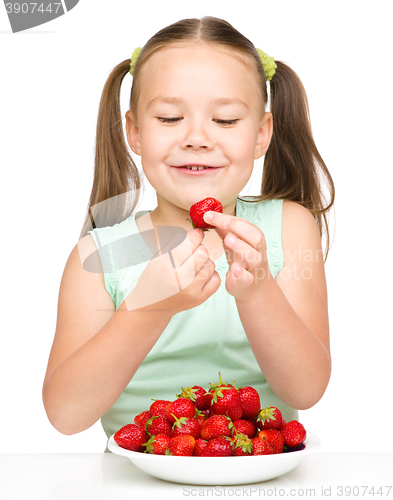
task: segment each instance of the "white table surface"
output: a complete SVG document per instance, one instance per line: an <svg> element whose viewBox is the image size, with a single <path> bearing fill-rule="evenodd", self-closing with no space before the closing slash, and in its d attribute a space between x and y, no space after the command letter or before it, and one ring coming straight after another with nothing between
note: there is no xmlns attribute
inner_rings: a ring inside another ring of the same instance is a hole
<svg viewBox="0 0 393 500"><path fill-rule="evenodd" d="M393 499L393 453L331 453L319 451L312 455L305 456L301 464L288 473L276 479L252 485L226 486L194 486L171 483L157 479L139 470L125 457L108 453L80 454L0 454L0 500L104 500L153 499L237 497L238 498L278 498L282 497L297 498L352 498Z"/></svg>

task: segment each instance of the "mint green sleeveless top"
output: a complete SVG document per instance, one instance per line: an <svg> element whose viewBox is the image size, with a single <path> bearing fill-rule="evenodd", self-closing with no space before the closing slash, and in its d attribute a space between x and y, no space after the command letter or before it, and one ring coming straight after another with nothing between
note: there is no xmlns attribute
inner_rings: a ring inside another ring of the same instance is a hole
<svg viewBox="0 0 393 500"><path fill-rule="evenodd" d="M150 407L153 399L174 400L183 387L198 385L208 389L210 383L217 383L219 371L224 382L231 383L236 382L237 387L252 385L257 390L261 398L261 408L271 405L278 407L287 421L298 419L298 412L281 401L270 388L261 371L251 348L239 317L235 300L225 289L225 278L229 267L224 252L214 263L222 281L218 290L202 304L190 310L183 311L172 317L168 325L114 405L102 416L101 422L108 438L124 425L132 423L135 416ZM147 212L138 212L122 222L111 227L97 228L89 232L95 241L97 248L105 246L105 255L100 255L101 261L105 260L104 274L105 286L117 309L132 290L148 262L124 268L115 261L110 244L132 234L140 234L135 219ZM266 239L268 261L271 273L274 279L283 266L283 255L281 239L282 200L271 200L255 203L249 203L237 199L236 216L247 220L262 230ZM148 255L152 252L142 244L135 251Z"/></svg>

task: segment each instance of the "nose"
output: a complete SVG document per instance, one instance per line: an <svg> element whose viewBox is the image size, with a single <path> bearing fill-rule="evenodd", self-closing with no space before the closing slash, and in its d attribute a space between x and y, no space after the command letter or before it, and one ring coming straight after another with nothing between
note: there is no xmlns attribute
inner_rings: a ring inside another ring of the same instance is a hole
<svg viewBox="0 0 393 500"><path fill-rule="evenodd" d="M184 149L203 149L201 150L211 149L214 147L214 143L207 130L205 125L199 122L190 123L188 127L181 143L181 147Z"/></svg>

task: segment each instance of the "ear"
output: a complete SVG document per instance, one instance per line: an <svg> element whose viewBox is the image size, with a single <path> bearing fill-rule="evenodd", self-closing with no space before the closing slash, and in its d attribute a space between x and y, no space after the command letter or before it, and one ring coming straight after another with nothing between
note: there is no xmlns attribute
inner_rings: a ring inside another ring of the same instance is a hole
<svg viewBox="0 0 393 500"><path fill-rule="evenodd" d="M127 140L130 147L133 152L138 155L141 155L141 146L139 133L139 129L136 123L136 121L131 111L126 111L126 128Z"/></svg>
<svg viewBox="0 0 393 500"><path fill-rule="evenodd" d="M273 116L271 112L266 112L261 120L260 127L258 132L257 141L255 148L254 159L258 159L264 155L269 147L273 131Z"/></svg>

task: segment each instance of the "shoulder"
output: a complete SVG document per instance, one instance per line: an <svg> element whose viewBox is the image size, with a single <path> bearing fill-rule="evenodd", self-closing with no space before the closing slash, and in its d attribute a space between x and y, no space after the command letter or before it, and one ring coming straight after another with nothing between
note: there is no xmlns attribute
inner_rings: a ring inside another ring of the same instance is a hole
<svg viewBox="0 0 393 500"><path fill-rule="evenodd" d="M319 248L321 244L321 240L318 226L314 217L310 211L299 203L287 200L284 199L282 209L282 241L284 250L289 247L298 246L317 248Z"/></svg>
<svg viewBox="0 0 393 500"><path fill-rule="evenodd" d="M88 234L92 236L95 242L101 246L101 244L108 244L112 243L122 237L127 236L135 232L134 228L135 222L135 214L132 214L121 221L110 225L101 227L97 227L91 230Z"/></svg>

